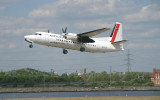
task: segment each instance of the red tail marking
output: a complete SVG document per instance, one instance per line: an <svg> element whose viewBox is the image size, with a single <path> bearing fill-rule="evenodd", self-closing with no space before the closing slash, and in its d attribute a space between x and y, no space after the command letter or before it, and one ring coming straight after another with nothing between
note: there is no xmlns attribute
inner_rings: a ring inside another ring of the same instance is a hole
<svg viewBox="0 0 160 100"><path fill-rule="evenodd" d="M112 39L110 42L114 42L119 28L120 24L116 24L116 27L113 34Z"/></svg>

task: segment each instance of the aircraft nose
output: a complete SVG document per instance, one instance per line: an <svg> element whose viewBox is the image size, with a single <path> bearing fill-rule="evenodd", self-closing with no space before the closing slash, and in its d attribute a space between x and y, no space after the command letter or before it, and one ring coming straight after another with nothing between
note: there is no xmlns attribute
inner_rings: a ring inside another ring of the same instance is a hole
<svg viewBox="0 0 160 100"><path fill-rule="evenodd" d="M24 36L25 39L29 38L27 37L29 36Z"/></svg>
<svg viewBox="0 0 160 100"><path fill-rule="evenodd" d="M31 35L26 35L28 36L24 36L25 40L25 41L29 42L33 42L35 39L35 37Z"/></svg>

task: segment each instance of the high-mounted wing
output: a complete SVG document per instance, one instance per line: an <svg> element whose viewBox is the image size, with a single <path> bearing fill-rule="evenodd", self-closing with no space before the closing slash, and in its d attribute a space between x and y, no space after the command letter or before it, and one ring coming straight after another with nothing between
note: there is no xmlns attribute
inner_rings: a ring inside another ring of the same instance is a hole
<svg viewBox="0 0 160 100"><path fill-rule="evenodd" d="M100 29L94 30L89 32L79 33L81 34L68 33L64 35L65 38L71 40L75 41L75 40L79 42L86 43L91 43L96 42L94 40L89 37L91 37L106 31L110 29L108 28L102 28Z"/></svg>
<svg viewBox="0 0 160 100"><path fill-rule="evenodd" d="M111 30L108 28L103 28L95 30L88 32L86 32L78 34L77 33L79 43L80 42L87 43L91 43L96 42L92 39L88 37L91 37L97 35L108 30Z"/></svg>
<svg viewBox="0 0 160 100"><path fill-rule="evenodd" d="M86 32L78 34L79 37L91 37L99 34L108 30L110 30L110 28L102 28L100 29L95 30L88 32Z"/></svg>

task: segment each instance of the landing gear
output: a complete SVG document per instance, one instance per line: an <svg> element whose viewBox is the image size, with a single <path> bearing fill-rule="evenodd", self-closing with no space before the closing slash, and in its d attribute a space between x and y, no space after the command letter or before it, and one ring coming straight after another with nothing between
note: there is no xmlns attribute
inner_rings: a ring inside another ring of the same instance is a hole
<svg viewBox="0 0 160 100"><path fill-rule="evenodd" d="M84 46L83 48L82 46L80 49L81 52L84 52L85 50Z"/></svg>
<svg viewBox="0 0 160 100"><path fill-rule="evenodd" d="M63 54L67 54L69 52L65 49L63 49Z"/></svg>
<svg viewBox="0 0 160 100"><path fill-rule="evenodd" d="M33 45L31 44L30 43L29 48L33 48Z"/></svg>

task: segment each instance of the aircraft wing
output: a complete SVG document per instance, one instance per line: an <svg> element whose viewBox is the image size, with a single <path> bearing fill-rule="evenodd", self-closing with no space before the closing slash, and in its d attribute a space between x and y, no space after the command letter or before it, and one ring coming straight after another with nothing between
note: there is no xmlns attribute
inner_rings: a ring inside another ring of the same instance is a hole
<svg viewBox="0 0 160 100"><path fill-rule="evenodd" d="M78 34L78 36L83 38L84 37L91 37L99 34L108 30L110 30L110 28L102 28L100 29L95 30L88 32L86 32Z"/></svg>

